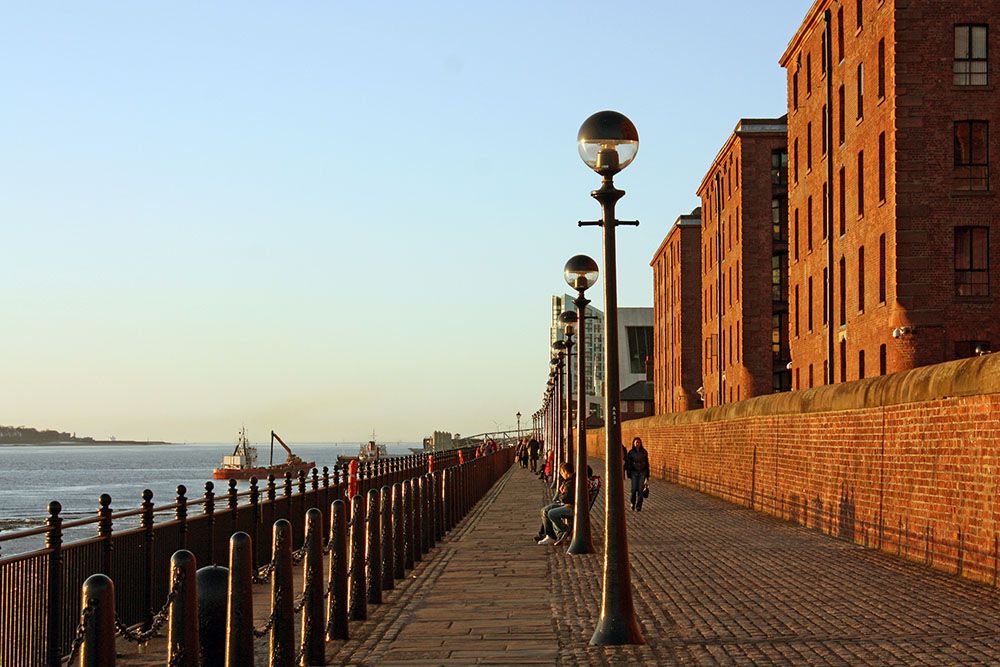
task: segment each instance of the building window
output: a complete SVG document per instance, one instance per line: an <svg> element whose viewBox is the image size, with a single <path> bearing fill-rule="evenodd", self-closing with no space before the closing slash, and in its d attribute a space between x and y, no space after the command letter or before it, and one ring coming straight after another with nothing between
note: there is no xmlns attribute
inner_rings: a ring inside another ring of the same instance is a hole
<svg viewBox="0 0 1000 667"><path fill-rule="evenodd" d="M885 375L887 372L887 349L886 344L881 344L879 350L879 375Z"/></svg>
<svg viewBox="0 0 1000 667"><path fill-rule="evenodd" d="M793 178L795 183L797 184L799 179L799 173L798 169L799 159L799 150L798 152L799 142L796 137L793 144Z"/></svg>
<svg viewBox="0 0 1000 667"><path fill-rule="evenodd" d="M858 217L863 217L865 212L864 201L864 150L858 152L857 164L858 168L857 183L857 205Z"/></svg>
<svg viewBox="0 0 1000 667"><path fill-rule="evenodd" d="M859 350L858 355L858 379L864 379L865 375L865 355L864 350Z"/></svg>
<svg viewBox="0 0 1000 667"><path fill-rule="evenodd" d="M837 29L838 51L838 61L843 63L844 59L844 14L842 6L838 9L837 16Z"/></svg>
<svg viewBox="0 0 1000 667"><path fill-rule="evenodd" d="M799 285L796 283L794 290L794 334L797 339L799 336L799 312L800 308L799 293Z"/></svg>
<svg viewBox="0 0 1000 667"><path fill-rule="evenodd" d="M772 301L776 302L787 303L787 255L783 253L772 254Z"/></svg>
<svg viewBox="0 0 1000 667"><path fill-rule="evenodd" d="M886 237L883 233L879 239L879 300L880 304L884 304L886 300Z"/></svg>
<svg viewBox="0 0 1000 667"><path fill-rule="evenodd" d="M830 269L824 267L823 272L823 290L822 294L823 314L823 324L826 325L829 323L829 319L832 315L831 311L830 292L830 287L831 273ZM826 377L826 371L824 371L824 377Z"/></svg>
<svg viewBox="0 0 1000 667"><path fill-rule="evenodd" d="M885 41L884 38L879 41L877 57L877 93L879 100L884 99L885 95Z"/></svg>
<svg viewBox="0 0 1000 667"><path fill-rule="evenodd" d="M955 53L953 69L954 75L954 84L958 86L983 86L988 84L988 29L986 25L955 25Z"/></svg>
<svg viewBox="0 0 1000 667"><path fill-rule="evenodd" d="M813 290L813 280L811 276L807 280L807 328L810 333L813 329L813 299L814 295Z"/></svg>
<svg viewBox="0 0 1000 667"><path fill-rule="evenodd" d="M846 259L842 256L839 261L839 315L838 322L840 326L845 326L846 322Z"/></svg>
<svg viewBox="0 0 1000 667"><path fill-rule="evenodd" d="M856 119L861 120L864 116L864 67L863 63L859 63L857 70L857 82L856 101L857 105L856 112Z"/></svg>
<svg viewBox="0 0 1000 667"><path fill-rule="evenodd" d="M653 358L654 345L653 336L653 326L626 326L630 366L630 372L634 374L644 374L646 370L646 360Z"/></svg>
<svg viewBox="0 0 1000 667"><path fill-rule="evenodd" d="M812 196L809 196L807 202L807 251L811 253L813 245L813 205Z"/></svg>
<svg viewBox="0 0 1000 667"><path fill-rule="evenodd" d="M801 389L800 376L800 368L796 367L794 370L795 376L795 389L797 390Z"/></svg>
<svg viewBox="0 0 1000 667"><path fill-rule="evenodd" d="M827 132L828 128L827 107L824 103L822 107L822 118L821 147L822 155L826 156L827 150Z"/></svg>
<svg viewBox="0 0 1000 667"><path fill-rule="evenodd" d="M823 237L825 241L829 236L831 222L829 219L829 214L830 194L828 184L824 182L822 188L822 221Z"/></svg>
<svg viewBox="0 0 1000 667"><path fill-rule="evenodd" d="M814 383L813 365L811 363L808 367L808 387L811 388L813 387Z"/></svg>
<svg viewBox="0 0 1000 667"><path fill-rule="evenodd" d="M772 212L772 236L774 241L783 242L787 242L788 238L787 211L787 201L785 197L773 197L771 206Z"/></svg>
<svg viewBox="0 0 1000 667"><path fill-rule="evenodd" d="M847 376L847 359L846 340L841 340L839 345L840 377L840 382L846 382Z"/></svg>
<svg viewBox="0 0 1000 667"><path fill-rule="evenodd" d="M989 189L988 130L989 123L985 121L956 121L954 125L954 141L955 187L959 190L980 191Z"/></svg>
<svg viewBox="0 0 1000 667"><path fill-rule="evenodd" d="M975 357L990 352L991 348L990 341L975 340L955 341L955 353L954 358L959 359Z"/></svg>
<svg viewBox="0 0 1000 667"><path fill-rule="evenodd" d="M809 122L806 129L806 158L807 170L812 170L812 124Z"/></svg>
<svg viewBox="0 0 1000 667"><path fill-rule="evenodd" d="M863 25L862 0L856 0L856 28L861 29Z"/></svg>
<svg viewBox="0 0 1000 667"><path fill-rule="evenodd" d="M989 228L985 226L964 226L955 228L955 273L956 295L961 296L989 296Z"/></svg>
<svg viewBox="0 0 1000 667"><path fill-rule="evenodd" d="M780 149L772 151L771 160L771 166L772 188L787 188L788 180L788 155L787 150Z"/></svg>
<svg viewBox="0 0 1000 667"><path fill-rule="evenodd" d="M858 252L858 286L858 308L859 312L864 312L865 308L865 251L864 246L860 246Z"/></svg>
<svg viewBox="0 0 1000 667"><path fill-rule="evenodd" d="M806 58L806 90L807 98L811 93L811 55L807 53Z"/></svg>
<svg viewBox="0 0 1000 667"><path fill-rule="evenodd" d="M886 198L886 159L885 132L879 134L878 145L878 179L879 201L884 202Z"/></svg>
<svg viewBox="0 0 1000 667"><path fill-rule="evenodd" d="M841 167L839 171L839 197L838 201L839 209L839 235L844 236L846 232L846 177L845 168Z"/></svg>
<svg viewBox="0 0 1000 667"><path fill-rule="evenodd" d="M796 69L793 73L792 78L792 89L793 111L798 111L798 87L799 65L797 61Z"/></svg>
<svg viewBox="0 0 1000 667"><path fill-rule="evenodd" d="M794 258L797 262L799 259L800 234L799 217L799 209L796 208L794 212Z"/></svg>
<svg viewBox="0 0 1000 667"><path fill-rule="evenodd" d="M839 144L843 146L845 139L845 90L843 85L841 85L838 90L838 116Z"/></svg>

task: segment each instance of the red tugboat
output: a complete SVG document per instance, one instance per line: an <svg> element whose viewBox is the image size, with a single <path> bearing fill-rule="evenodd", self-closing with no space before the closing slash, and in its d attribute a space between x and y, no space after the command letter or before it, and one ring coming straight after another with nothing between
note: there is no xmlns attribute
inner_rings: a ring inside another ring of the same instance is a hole
<svg viewBox="0 0 1000 667"><path fill-rule="evenodd" d="M291 451L284 441L272 429L271 433L270 456L270 463L267 467L257 465L257 449L249 444L244 426L239 434L233 454L225 457L221 466L213 470L213 478L221 480L236 479L248 479L255 477L260 480L266 479L269 474L273 474L277 478L283 478L286 472L291 473L293 478L297 478L300 471L310 472L315 466L315 462L305 462ZM273 461L274 445L275 439L288 454L285 463L275 465Z"/></svg>

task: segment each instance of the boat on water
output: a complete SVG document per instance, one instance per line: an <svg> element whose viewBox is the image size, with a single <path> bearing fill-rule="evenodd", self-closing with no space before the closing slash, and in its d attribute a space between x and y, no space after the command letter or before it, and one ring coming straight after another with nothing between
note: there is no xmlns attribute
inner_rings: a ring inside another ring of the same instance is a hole
<svg viewBox="0 0 1000 667"><path fill-rule="evenodd" d="M213 478L222 480L235 479L248 479L255 477L259 480L265 479L272 474L277 478L282 478L287 473L291 473L292 477L298 477L300 471L310 472L315 466L315 462L305 462L299 456L295 455L285 442L272 429L270 448L270 461L268 466L258 466L257 461L257 448L250 445L246 435L246 430L243 426L238 436L235 448L232 455L225 456L221 466L213 470ZM288 454L284 463L274 464L274 444L276 440Z"/></svg>
<svg viewBox="0 0 1000 667"><path fill-rule="evenodd" d="M358 454L354 456L348 455L338 455L338 463L348 463L353 460L365 461L388 457L388 452L385 445L376 443L374 431L371 438L367 443L360 446Z"/></svg>

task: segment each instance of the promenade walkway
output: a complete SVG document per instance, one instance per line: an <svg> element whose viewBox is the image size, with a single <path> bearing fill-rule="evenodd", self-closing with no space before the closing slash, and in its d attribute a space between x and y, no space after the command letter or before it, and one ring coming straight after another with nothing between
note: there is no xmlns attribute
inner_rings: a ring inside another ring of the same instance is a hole
<svg viewBox="0 0 1000 667"><path fill-rule="evenodd" d="M509 472L474 510L395 590L385 594L386 603L370 607L369 621L352 624L353 640L328 644L328 664L389 665L510 664L654 664L913 665L1000 664L1000 597L988 588L822 535L656 479L643 512L628 514L636 609L647 642L646 646L605 648L588 646L599 609L602 554L570 557L560 548L537 546L532 540L544 494L540 481L518 467ZM603 494L594 509L594 540L603 540Z"/></svg>

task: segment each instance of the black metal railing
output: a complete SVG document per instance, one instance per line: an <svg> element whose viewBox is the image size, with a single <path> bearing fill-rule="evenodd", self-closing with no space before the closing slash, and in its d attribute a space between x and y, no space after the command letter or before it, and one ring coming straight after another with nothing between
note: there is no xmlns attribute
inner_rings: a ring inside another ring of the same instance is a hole
<svg viewBox="0 0 1000 667"><path fill-rule="evenodd" d="M251 480L250 488L239 492L234 483L221 490L208 481L200 498L188 498L188 488L178 486L176 498L168 504L156 505L151 490L144 491L139 508L114 512L111 497L102 494L95 516L63 522L59 502L50 503L46 526L0 535L0 547L15 540L45 538L45 547L0 559L0 667L55 665L69 652L80 621L80 591L84 580L100 572L114 581L117 615L126 626L148 627L156 610L152 607L164 598L170 589L170 555L179 550L191 551L200 565L226 564L231 534L243 531L252 537L254 567L270 561L269 528L280 518L291 523L293 549L299 549L304 542L306 509L320 508L324 533L329 532L332 501L346 498L350 481L345 463L284 479ZM427 473L429 463L427 453L358 462L357 494ZM473 457L472 449L435 453L433 467L446 468ZM91 526L96 536L63 544L64 533Z"/></svg>

